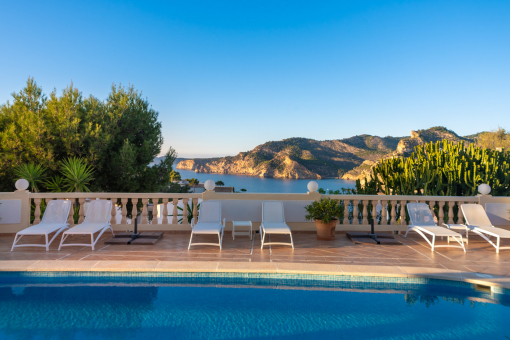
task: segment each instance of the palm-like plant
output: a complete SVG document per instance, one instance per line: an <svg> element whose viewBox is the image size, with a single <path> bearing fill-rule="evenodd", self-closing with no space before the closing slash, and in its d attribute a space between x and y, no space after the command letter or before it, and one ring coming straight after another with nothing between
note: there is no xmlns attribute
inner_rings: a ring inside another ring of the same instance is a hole
<svg viewBox="0 0 510 340"><path fill-rule="evenodd" d="M38 192L38 188L37 185L42 182L45 178L45 174L44 173L46 169L40 164L36 165L34 163L22 164L18 166L13 170L18 179L26 179L29 183L33 192Z"/></svg>
<svg viewBox="0 0 510 340"><path fill-rule="evenodd" d="M63 181L64 179L62 177L57 175L58 176L56 176L50 180L49 180L44 183L47 189L51 191L52 192L62 192L63 190L64 185Z"/></svg>
<svg viewBox="0 0 510 340"><path fill-rule="evenodd" d="M188 224L191 224L191 222L193 218L193 212L192 208L188 202L187 207L187 216ZM177 215L178 219L178 223L182 223L183 217L183 213ZM182 212L183 210L184 209L178 206L177 205L177 209ZM199 211L200 205L199 203L197 206L197 211ZM167 216L173 216L173 214L171 214Z"/></svg>
<svg viewBox="0 0 510 340"><path fill-rule="evenodd" d="M84 159L75 157L71 157L66 160L62 161L61 166L61 172L64 177L63 181L64 187L67 191L72 192L90 192L88 185L93 179L92 175L93 171L92 167L87 165L86 161Z"/></svg>

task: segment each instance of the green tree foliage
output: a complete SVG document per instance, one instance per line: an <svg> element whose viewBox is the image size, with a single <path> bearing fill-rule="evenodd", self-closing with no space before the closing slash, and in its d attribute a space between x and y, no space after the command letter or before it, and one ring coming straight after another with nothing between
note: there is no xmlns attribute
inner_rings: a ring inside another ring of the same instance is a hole
<svg viewBox="0 0 510 340"><path fill-rule="evenodd" d="M219 180L220 181L216 181L215 184L217 186L224 186L225 185L223 181Z"/></svg>
<svg viewBox="0 0 510 340"><path fill-rule="evenodd" d="M190 183L188 184L192 186L194 185L198 185L199 183L199 181L197 179L193 178L190 179L186 178L188 179L184 179Z"/></svg>
<svg viewBox="0 0 510 340"><path fill-rule="evenodd" d="M386 194L409 195L472 196L477 193L477 187L484 182L492 187L492 195L499 196L510 196L510 153L506 151L500 151L477 147L471 143L466 147L463 142L457 143L445 141L416 146L410 157L400 157L383 160L373 168L373 175L367 180L363 187L365 193L370 194L381 192Z"/></svg>
<svg viewBox="0 0 510 340"><path fill-rule="evenodd" d="M0 106L0 191L12 191L14 188L15 175L13 170L20 165L32 163L47 167L53 164L54 160L51 142L49 139L50 134L46 122L45 116L46 98L42 93L42 89L38 87L33 79L29 79L25 88L18 93L12 93L13 101L12 105L8 102Z"/></svg>
<svg viewBox="0 0 510 340"><path fill-rule="evenodd" d="M15 176L14 169L23 164L34 163L47 168L50 177L57 175L60 162L70 157L82 158L95 169L95 180L90 183L90 190L113 192L157 192L167 188L170 182L169 174L177 154L173 149L169 150L164 160L156 165L148 166L160 152L163 141L158 113L152 109L146 99L132 87L112 86L110 96L103 102L92 96L85 98L72 84L64 90L60 96L54 90L47 99L34 80L30 77L25 88L17 93L13 93L13 103L8 102L0 107L0 191L13 191Z"/></svg>
<svg viewBox="0 0 510 340"><path fill-rule="evenodd" d="M173 170L169 173L170 181L172 182L181 180L181 176L179 172L177 172L174 170Z"/></svg>

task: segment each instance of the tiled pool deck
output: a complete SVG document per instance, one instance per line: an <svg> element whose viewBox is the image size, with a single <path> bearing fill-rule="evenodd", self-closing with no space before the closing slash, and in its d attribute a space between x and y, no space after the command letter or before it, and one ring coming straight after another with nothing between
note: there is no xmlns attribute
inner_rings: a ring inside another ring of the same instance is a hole
<svg viewBox="0 0 510 340"><path fill-rule="evenodd" d="M414 234L406 238L395 236L404 245L355 245L342 234L337 234L335 241L318 241L313 233L294 233L295 250L287 246L267 246L261 251L259 234L255 234L252 242L247 236L238 236L233 241L230 233L225 233L222 252L218 247L206 246L194 246L188 252L189 233L177 233L167 232L156 245L105 245L104 241L112 236L104 235L96 246L96 250L92 251L90 247L65 247L58 251L59 238L53 244L47 253L44 248L32 247L20 248L10 251L14 234L0 234L0 271L145 271L234 272L285 273L388 276L397 277L424 277L466 281L510 288L510 250L502 250L500 254L496 253L494 248L477 236L470 236L466 254L459 248L439 248L433 253L423 239ZM26 238L25 243L42 243L42 237ZM207 242L208 236L202 236L202 240ZM211 236L210 242L214 242L217 238ZM80 242L79 237L74 237L74 241ZM437 242L446 245L446 240ZM82 242L89 242L84 236ZM279 241L275 236L272 241Z"/></svg>

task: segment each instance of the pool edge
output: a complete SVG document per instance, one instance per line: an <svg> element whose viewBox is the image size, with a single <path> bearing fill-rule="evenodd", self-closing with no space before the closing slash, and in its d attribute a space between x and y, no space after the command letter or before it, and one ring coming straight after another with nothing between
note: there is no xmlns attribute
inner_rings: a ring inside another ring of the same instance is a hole
<svg viewBox="0 0 510 340"><path fill-rule="evenodd" d="M393 266L344 265L334 264L295 263L287 262L243 262L211 261L90 261L20 260L14 261L0 261L0 272L14 271L19 272L66 272L70 271L105 272L204 272L231 273L298 274L321 275L364 276L370 277L424 278L463 282L501 288L510 289L510 277L496 276L484 277L485 274L474 272L467 272L442 268Z"/></svg>

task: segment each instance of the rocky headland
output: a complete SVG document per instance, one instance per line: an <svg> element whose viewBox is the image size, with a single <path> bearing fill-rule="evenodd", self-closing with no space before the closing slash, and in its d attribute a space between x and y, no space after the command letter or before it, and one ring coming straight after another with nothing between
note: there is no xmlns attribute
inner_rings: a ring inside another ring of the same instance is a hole
<svg viewBox="0 0 510 340"><path fill-rule="evenodd" d="M353 180L363 177L370 172L371 167L383 158L399 155L406 155L412 152L414 146L445 139L452 141L462 141L473 142L472 136L462 137L443 127L436 127L425 130L411 131L411 136L401 137L382 137L367 135L363 135L337 140L320 141L303 138L291 138L280 141L273 141L262 144L247 152L242 152L237 155L220 158L188 159L179 161L176 168L203 173L229 174L292 179L306 179L337 178Z"/></svg>

